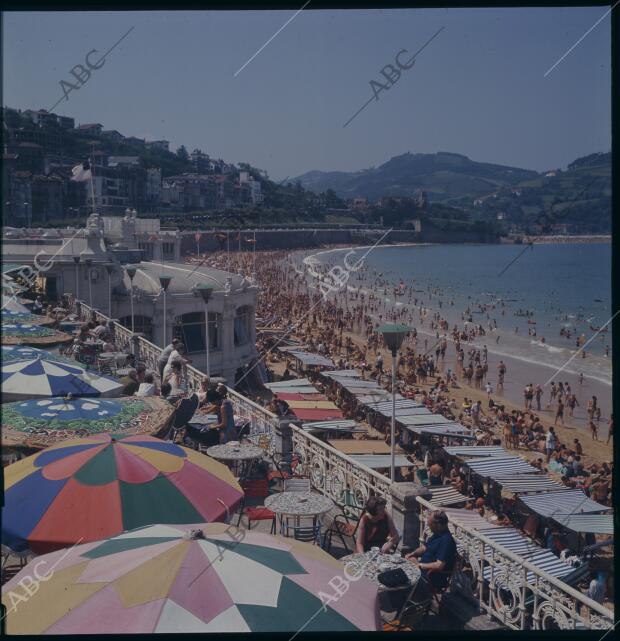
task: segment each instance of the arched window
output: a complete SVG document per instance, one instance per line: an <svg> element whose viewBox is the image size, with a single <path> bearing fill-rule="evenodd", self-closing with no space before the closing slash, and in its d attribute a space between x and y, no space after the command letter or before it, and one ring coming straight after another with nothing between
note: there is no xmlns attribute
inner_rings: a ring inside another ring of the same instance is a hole
<svg viewBox="0 0 620 641"><path fill-rule="evenodd" d="M235 313L234 324L234 342L235 346L240 346L245 344L250 341L252 330L253 314L254 312L252 306L242 306L237 309Z"/></svg>
<svg viewBox="0 0 620 641"><path fill-rule="evenodd" d="M143 333L148 341L152 340L152 334L153 330L152 323L152 317L140 315L134 315L134 331L137 333ZM121 325L129 329L132 327L131 317L130 315L119 319Z"/></svg>
<svg viewBox="0 0 620 641"><path fill-rule="evenodd" d="M196 353L205 352L205 316L204 312L191 312L176 318L173 335L181 340L186 346L188 353ZM215 350L220 348L220 335L221 315L213 312L209 312L209 336L210 350Z"/></svg>

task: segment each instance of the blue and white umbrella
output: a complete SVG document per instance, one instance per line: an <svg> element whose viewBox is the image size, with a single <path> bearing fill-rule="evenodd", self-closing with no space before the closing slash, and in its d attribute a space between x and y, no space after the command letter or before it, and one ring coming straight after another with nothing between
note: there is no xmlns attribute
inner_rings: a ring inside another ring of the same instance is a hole
<svg viewBox="0 0 620 641"><path fill-rule="evenodd" d="M2 364L2 402L17 400L24 398L59 397L65 397L70 394L75 397L110 396L119 396L123 386L116 380L87 371L78 366L61 362L37 358L26 360L14 361Z"/></svg>
<svg viewBox="0 0 620 641"><path fill-rule="evenodd" d="M65 357L55 353L33 347L20 345L1 345L1 359L3 363L18 360L29 360L38 358L64 363L85 369L88 367L74 359Z"/></svg>

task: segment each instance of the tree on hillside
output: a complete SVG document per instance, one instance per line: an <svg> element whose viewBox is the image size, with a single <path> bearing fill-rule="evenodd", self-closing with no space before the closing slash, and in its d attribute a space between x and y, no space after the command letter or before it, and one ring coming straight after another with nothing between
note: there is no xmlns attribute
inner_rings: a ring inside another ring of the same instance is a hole
<svg viewBox="0 0 620 641"><path fill-rule="evenodd" d="M189 159L189 155L184 145L180 145L182 146L177 149L176 154L180 159L184 161L188 161Z"/></svg>

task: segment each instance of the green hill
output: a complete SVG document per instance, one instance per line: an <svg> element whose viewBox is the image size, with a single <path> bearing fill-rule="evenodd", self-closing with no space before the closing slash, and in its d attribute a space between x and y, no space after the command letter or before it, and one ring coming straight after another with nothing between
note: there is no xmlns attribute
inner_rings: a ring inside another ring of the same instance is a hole
<svg viewBox="0 0 620 641"><path fill-rule="evenodd" d="M538 172L489 163L481 163L474 161L463 155L445 152L439 152L434 154L414 154L408 153L394 157L379 167L352 173L311 171L297 178L304 188L317 192L333 189L341 198L364 197L373 200L387 196L414 197L420 189L426 191L430 200L439 201L465 197L471 199L485 195L504 186L514 185L521 181L538 177Z"/></svg>

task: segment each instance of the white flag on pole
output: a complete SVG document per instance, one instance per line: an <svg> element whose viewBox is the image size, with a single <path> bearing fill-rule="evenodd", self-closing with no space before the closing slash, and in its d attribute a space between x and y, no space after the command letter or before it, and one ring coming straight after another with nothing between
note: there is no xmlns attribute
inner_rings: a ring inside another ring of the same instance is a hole
<svg viewBox="0 0 620 641"><path fill-rule="evenodd" d="M78 182L84 182L89 181L92 177L92 175L89 162L85 162L76 166L72 170L72 176L71 180Z"/></svg>

